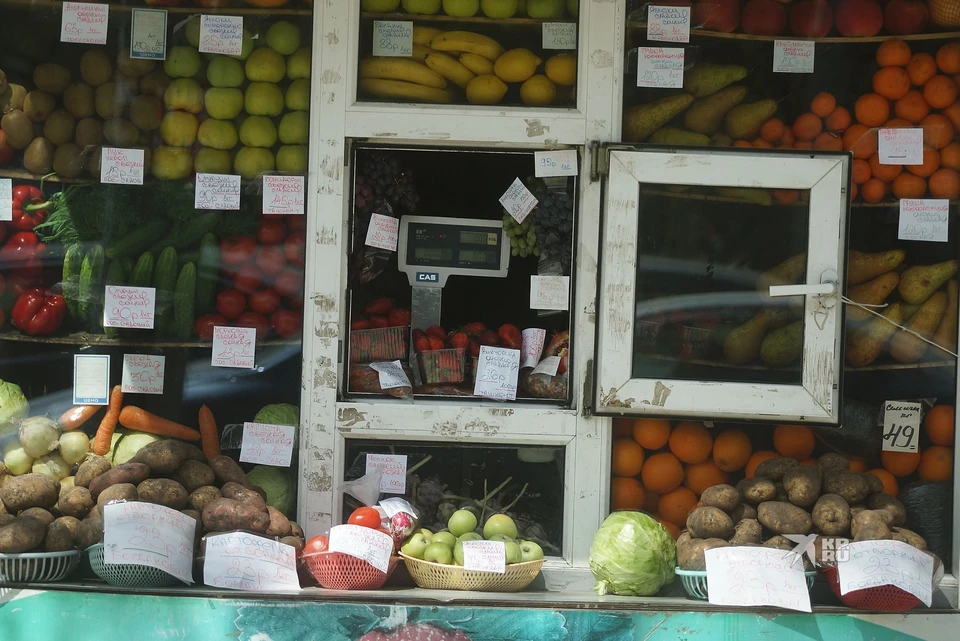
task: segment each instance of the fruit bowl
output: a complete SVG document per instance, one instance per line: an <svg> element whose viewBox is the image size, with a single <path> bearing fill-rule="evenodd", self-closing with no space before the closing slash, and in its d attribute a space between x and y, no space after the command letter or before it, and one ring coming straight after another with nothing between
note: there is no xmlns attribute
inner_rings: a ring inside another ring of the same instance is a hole
<svg viewBox="0 0 960 641"><path fill-rule="evenodd" d="M378 589L382 587L396 568L399 561L398 557L391 557L389 562L388 571L384 573L366 561L340 552L322 552L313 554L304 554L302 558L309 571L321 586L326 589L347 590Z"/></svg>
<svg viewBox="0 0 960 641"><path fill-rule="evenodd" d="M400 553L409 573L418 587L429 589L495 592L518 592L530 585L540 572L544 559L507 565L504 574L467 570L461 566L438 564L417 559Z"/></svg>

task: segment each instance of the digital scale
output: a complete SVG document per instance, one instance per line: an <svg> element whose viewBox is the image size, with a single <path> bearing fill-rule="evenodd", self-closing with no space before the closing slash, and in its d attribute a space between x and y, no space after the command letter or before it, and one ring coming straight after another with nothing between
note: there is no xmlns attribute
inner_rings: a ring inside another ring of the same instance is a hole
<svg viewBox="0 0 960 641"><path fill-rule="evenodd" d="M423 216L403 216L400 220L397 255L399 270L407 274L412 290L411 312L412 327L421 329L440 324L442 290L450 276L465 276L503 278L507 277L510 254L510 244L503 229L501 220L485 220Z"/></svg>

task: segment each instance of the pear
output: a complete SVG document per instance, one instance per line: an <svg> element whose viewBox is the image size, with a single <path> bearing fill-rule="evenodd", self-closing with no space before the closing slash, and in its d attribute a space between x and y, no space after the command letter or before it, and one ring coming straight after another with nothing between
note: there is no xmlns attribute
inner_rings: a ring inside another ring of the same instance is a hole
<svg viewBox="0 0 960 641"><path fill-rule="evenodd" d="M885 302L887 298L896 288L900 279L899 275L895 272L889 272L874 279L848 289L847 297L856 302L867 305L879 305ZM847 318L852 321L859 322L866 320L872 316L869 312L850 304L847 310Z"/></svg>
<svg viewBox="0 0 960 641"><path fill-rule="evenodd" d="M745 323L731 330L724 339L723 350L726 360L733 365L743 365L756 360L760 354L761 345L765 336L771 325L771 315L764 309Z"/></svg>
<svg viewBox="0 0 960 641"><path fill-rule="evenodd" d="M718 187L714 190L721 195L727 197L767 206L773 203L772 197L770 191L765 189L754 188Z"/></svg>
<svg viewBox="0 0 960 641"><path fill-rule="evenodd" d="M734 141L730 136L723 132L716 132L710 138L712 146L719 147L727 147L732 146Z"/></svg>
<svg viewBox="0 0 960 641"><path fill-rule="evenodd" d="M929 340L939 326L947 306L947 295L942 292L935 292L923 305L909 321L903 326ZM920 359L927 352L928 344L912 334L901 330L892 337L888 348L891 356L900 363L911 363Z"/></svg>
<svg viewBox="0 0 960 641"><path fill-rule="evenodd" d="M803 321L797 321L784 327L771 331L764 339L761 345L760 354L761 359L767 366L780 367L788 365L800 359L803 347Z"/></svg>
<svg viewBox="0 0 960 641"><path fill-rule="evenodd" d="M685 71L683 89L697 98L701 98L714 93L725 87L741 80L747 76L747 69L739 65L727 65L702 62L696 64L689 70Z"/></svg>
<svg viewBox="0 0 960 641"><path fill-rule="evenodd" d="M903 321L907 321L915 315L918 310L923 306L919 304L903 304Z"/></svg>
<svg viewBox="0 0 960 641"><path fill-rule="evenodd" d="M932 338L933 342L952 352L956 352L957 348L958 324L958 311L960 311L960 287L956 279L951 279L947 285L947 298L946 309L938 327ZM950 355L942 350L933 348L934 355L944 357Z"/></svg>
<svg viewBox="0 0 960 641"><path fill-rule="evenodd" d="M897 329L896 325L901 325L903 312L901 303L895 302L885 309L881 317L874 316L862 327L853 332L848 333L846 344L846 359L849 364L855 367L864 367L870 365L878 358L887 342Z"/></svg>
<svg viewBox="0 0 960 641"><path fill-rule="evenodd" d="M654 102L630 107L623 112L623 140L629 142L640 142L665 125L690 105L693 101L693 96L686 94L680 94L660 99Z"/></svg>
<svg viewBox="0 0 960 641"><path fill-rule="evenodd" d="M706 135L673 127L663 127L652 134L649 138L649 142L657 144L685 146L709 146L710 140Z"/></svg>
<svg viewBox="0 0 960 641"><path fill-rule="evenodd" d="M730 135L734 140L751 140L757 137L763 124L776 113L777 103L770 98L756 102L738 105L727 112L724 120L726 133Z"/></svg>
<svg viewBox="0 0 960 641"><path fill-rule="evenodd" d="M915 304L921 303L928 299L934 292L955 275L960 267L960 261L955 259L925 266L914 266L909 268L902 274L898 289L901 297L905 302Z"/></svg>
<svg viewBox="0 0 960 641"><path fill-rule="evenodd" d="M688 130L704 134L712 134L718 131L726 114L743 101L747 94L748 88L742 85L733 85L722 89L693 103L684 115L684 124Z"/></svg>
<svg viewBox="0 0 960 641"><path fill-rule="evenodd" d="M806 271L807 261L807 256L805 252L794 255L772 268L759 275L757 282L757 289L763 298L769 298L769 287L775 285L789 285L797 283Z"/></svg>
<svg viewBox="0 0 960 641"><path fill-rule="evenodd" d="M863 283L895 269L903 262L906 256L905 251L900 249L874 253L868 253L852 250L848 251L847 276L847 286L857 285Z"/></svg>

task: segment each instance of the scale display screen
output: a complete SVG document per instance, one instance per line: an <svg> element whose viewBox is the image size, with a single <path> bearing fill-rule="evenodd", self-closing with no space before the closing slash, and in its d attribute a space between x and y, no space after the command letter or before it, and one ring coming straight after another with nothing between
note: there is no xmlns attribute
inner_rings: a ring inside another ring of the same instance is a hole
<svg viewBox="0 0 960 641"><path fill-rule="evenodd" d="M503 235L501 230L493 231L490 227L466 229L461 226L444 224L417 222L409 226L406 251L407 265L426 267L462 268L497 271L501 270L501 263Z"/></svg>

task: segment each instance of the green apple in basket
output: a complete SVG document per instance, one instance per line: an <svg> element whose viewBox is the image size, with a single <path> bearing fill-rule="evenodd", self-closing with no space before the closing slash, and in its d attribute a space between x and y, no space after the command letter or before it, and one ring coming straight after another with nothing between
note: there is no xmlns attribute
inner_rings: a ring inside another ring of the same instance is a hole
<svg viewBox="0 0 960 641"><path fill-rule="evenodd" d="M424 559L425 550L432 544L422 532L416 532L407 539L401 547L401 552L406 556L417 559Z"/></svg>
<svg viewBox="0 0 960 641"><path fill-rule="evenodd" d="M505 563L509 565L521 562L522 555L520 547L518 543L511 541L504 543L505 549Z"/></svg>
<svg viewBox="0 0 960 641"><path fill-rule="evenodd" d="M518 530L515 523L512 518L504 514L493 514L485 523L483 529L483 535L485 539L491 540L494 535L501 534L516 540L518 536Z"/></svg>
<svg viewBox="0 0 960 641"><path fill-rule="evenodd" d="M450 517L447 524L448 529L453 536L458 537L462 535L475 530L478 524L477 516L472 512L466 509L462 509L454 512Z"/></svg>
<svg viewBox="0 0 960 641"><path fill-rule="evenodd" d="M463 541L478 541L483 539L480 535L474 532L468 532L459 537L454 547L454 557L456 564L462 566L464 561L463 548Z"/></svg>
<svg viewBox="0 0 960 641"><path fill-rule="evenodd" d="M515 539L504 534L496 534L492 536L487 540L494 541L500 541L506 543L517 543L519 542Z"/></svg>
<svg viewBox="0 0 960 641"><path fill-rule="evenodd" d="M457 539L454 535L447 531L442 531L433 535L431 541L433 543L444 543L452 550L456 544Z"/></svg>
<svg viewBox="0 0 960 641"><path fill-rule="evenodd" d="M448 565L453 563L453 553L450 547L443 543L431 543L426 549L423 555L424 561Z"/></svg>
<svg viewBox="0 0 960 641"><path fill-rule="evenodd" d="M540 560L544 558L544 553L542 547L533 541L521 540L519 544L521 555L521 562L528 562Z"/></svg>

